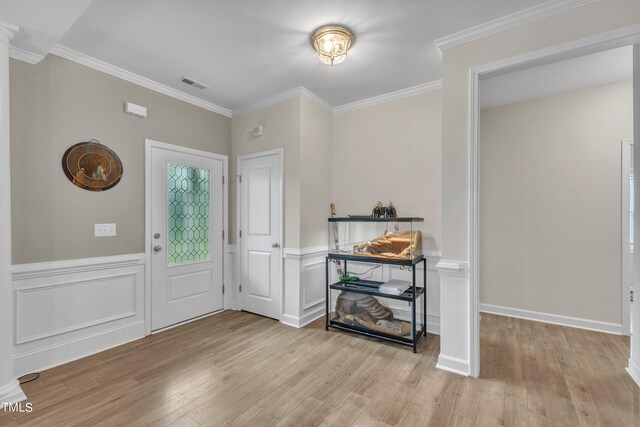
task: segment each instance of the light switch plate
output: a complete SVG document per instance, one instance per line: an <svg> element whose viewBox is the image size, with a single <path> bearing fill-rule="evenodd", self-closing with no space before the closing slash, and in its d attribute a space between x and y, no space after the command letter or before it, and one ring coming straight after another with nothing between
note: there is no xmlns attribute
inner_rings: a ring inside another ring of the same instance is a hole
<svg viewBox="0 0 640 427"><path fill-rule="evenodd" d="M94 224L94 236L97 237L111 237L116 236L116 224Z"/></svg>

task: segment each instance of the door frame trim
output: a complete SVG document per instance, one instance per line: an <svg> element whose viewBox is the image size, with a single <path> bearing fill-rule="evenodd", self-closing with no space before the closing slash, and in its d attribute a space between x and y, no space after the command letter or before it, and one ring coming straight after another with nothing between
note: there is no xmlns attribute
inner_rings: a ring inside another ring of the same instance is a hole
<svg viewBox="0 0 640 427"><path fill-rule="evenodd" d="M621 209L622 213L621 230L621 266L622 306L621 331L622 335L629 336L631 331L630 325L631 323L630 282L631 278L629 253L630 245L628 239L630 232L630 185L629 180L630 174L633 170L632 162L633 156L633 138L628 138L621 141L622 154L621 187L622 204Z"/></svg>
<svg viewBox="0 0 640 427"><path fill-rule="evenodd" d="M158 149L209 158L223 161L223 166L222 170L224 183L223 188L223 223L224 237L223 235L222 261L223 285L229 282L228 277L228 273L231 269L227 268L228 254L228 220L229 214L228 209L229 205L228 200L228 156L180 146L150 139L145 139L145 248L144 252L145 256L145 285L144 283L145 336L151 335L151 297L152 293L151 278L151 273L152 249L149 243L152 237L151 222L151 195L152 191L151 172L152 167L151 158L151 153L153 149ZM226 292L223 296L223 310L228 306Z"/></svg>
<svg viewBox="0 0 640 427"><path fill-rule="evenodd" d="M279 238L281 247L280 263L281 267L280 282L279 284L281 292L280 299L280 321L282 317L284 306L284 211L284 148L279 148L268 150L242 155L236 157L236 235L238 246L236 273L237 280L236 286L241 283L242 277L242 241L237 233L241 226L241 186L237 179L240 174L240 166L242 161L262 157L274 155L278 155L280 159L280 171L279 175L280 181L279 189L280 199L280 234ZM236 287L237 302L237 310L242 310L242 296Z"/></svg>

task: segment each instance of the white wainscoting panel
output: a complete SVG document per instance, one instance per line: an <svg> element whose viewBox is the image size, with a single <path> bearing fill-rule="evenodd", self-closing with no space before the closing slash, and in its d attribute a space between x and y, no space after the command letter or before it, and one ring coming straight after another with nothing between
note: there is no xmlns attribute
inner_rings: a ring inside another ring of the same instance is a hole
<svg viewBox="0 0 640 427"><path fill-rule="evenodd" d="M56 366L140 338L144 337L144 254L127 255L21 265L13 266L12 280L15 296L14 361L14 374L18 376Z"/></svg>
<svg viewBox="0 0 640 427"><path fill-rule="evenodd" d="M325 308L324 279L325 265L324 261L327 251L326 247L315 247L304 249L284 249L284 276L283 313L280 321L287 325L300 328L324 315Z"/></svg>
<svg viewBox="0 0 640 427"><path fill-rule="evenodd" d="M469 289L468 263L463 261L441 260L435 267L440 275L440 301L441 311L440 326L441 332L440 337L440 354L436 367L451 372L467 376L471 373L470 368L470 341L469 336L470 332L469 309L470 300Z"/></svg>

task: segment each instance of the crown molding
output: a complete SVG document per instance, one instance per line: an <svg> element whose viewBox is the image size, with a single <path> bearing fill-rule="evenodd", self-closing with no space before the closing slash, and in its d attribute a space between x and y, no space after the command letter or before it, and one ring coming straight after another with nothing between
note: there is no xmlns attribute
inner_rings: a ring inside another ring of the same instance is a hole
<svg viewBox="0 0 640 427"><path fill-rule="evenodd" d="M285 91L264 99L239 107L235 108L231 110L232 117L243 115L252 112L286 101L297 98L303 98L331 112L333 111L333 107L325 101L302 86L301 86Z"/></svg>
<svg viewBox="0 0 640 427"><path fill-rule="evenodd" d="M242 106L232 109L231 112L232 117L243 115L272 105L296 98L301 97L301 87L297 87L277 94L267 98Z"/></svg>
<svg viewBox="0 0 640 427"><path fill-rule="evenodd" d="M438 80L429 82L392 92L357 101L332 108L334 115L356 110L372 106L421 94L436 90L441 89L442 85L442 80Z"/></svg>
<svg viewBox="0 0 640 427"><path fill-rule="evenodd" d="M14 33L18 32L20 29L21 28L17 25L0 19L0 27L2 27Z"/></svg>
<svg viewBox="0 0 640 427"><path fill-rule="evenodd" d="M10 46L10 50L9 54L11 58L25 62L34 65L38 63L43 59L44 59L44 55L37 54L14 46Z"/></svg>
<svg viewBox="0 0 640 427"><path fill-rule="evenodd" d="M575 8L592 3L599 0L552 0L547 2L516 12L458 32L435 40L434 42L441 55L443 50L512 28L518 26L553 15Z"/></svg>
<svg viewBox="0 0 640 427"><path fill-rule="evenodd" d="M14 39L14 34L20 30L19 26L6 21L0 19L0 35L4 36L0 42L5 45L9 47L9 43Z"/></svg>
<svg viewBox="0 0 640 427"><path fill-rule="evenodd" d="M232 109L232 117L235 117L295 98L303 98L313 103L326 110L334 115L367 107L391 101L409 97L440 89L442 85L441 79L418 85L392 92L365 99L336 107L334 107L304 87L299 87L288 90L264 99L238 108Z"/></svg>
<svg viewBox="0 0 640 427"><path fill-rule="evenodd" d="M303 87L300 88L301 97L309 101L326 110L330 113L333 113L333 107L328 103L310 91Z"/></svg>
<svg viewBox="0 0 640 427"><path fill-rule="evenodd" d="M165 85L110 64L61 45L57 45L49 52L55 55L124 80L146 88L180 100L227 117L231 117L231 111L227 109Z"/></svg>

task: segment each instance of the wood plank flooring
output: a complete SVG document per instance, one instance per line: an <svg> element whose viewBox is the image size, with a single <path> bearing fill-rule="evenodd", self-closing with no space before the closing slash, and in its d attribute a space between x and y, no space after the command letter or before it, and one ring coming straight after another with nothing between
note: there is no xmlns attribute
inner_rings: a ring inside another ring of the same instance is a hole
<svg viewBox="0 0 640 427"><path fill-rule="evenodd" d="M416 355L408 348L336 331L324 332L323 319L299 330L256 315L228 311L43 372L40 379L23 386L34 409L32 413L0 413L0 426L146 426L215 426L222 425L245 426L496 426L640 426L640 391L624 369L630 351L628 338L485 314L481 322L482 378L468 379L436 369L440 338L432 334L421 341Z"/></svg>

